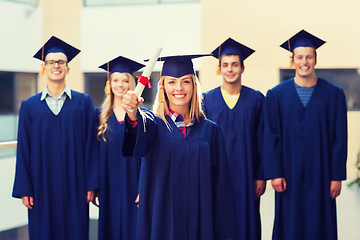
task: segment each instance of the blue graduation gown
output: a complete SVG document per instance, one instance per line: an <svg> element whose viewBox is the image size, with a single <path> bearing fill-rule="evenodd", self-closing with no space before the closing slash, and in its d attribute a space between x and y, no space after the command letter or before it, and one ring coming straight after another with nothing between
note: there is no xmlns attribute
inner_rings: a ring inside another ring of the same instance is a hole
<svg viewBox="0 0 360 240"><path fill-rule="evenodd" d="M100 240L121 240L136 239L136 228L138 211L137 206L134 202L138 193L138 183L140 168L140 158L123 157L122 149L119 145L123 138L125 127L125 123L119 124L113 112L108 122L107 140L105 143L101 138L99 151L100 167L100 190L99 201L100 199L98 234Z"/></svg>
<svg viewBox="0 0 360 240"><path fill-rule="evenodd" d="M234 108L230 109L225 102L221 93L220 87L214 89L208 92L203 95L203 104L206 117L218 123L224 135L230 170L234 188L236 208L238 235L237 240L261 240L261 224L259 208L260 199L254 199L254 180L263 180L262 157L263 123L263 110L264 96L259 92L242 85L240 96Z"/></svg>
<svg viewBox="0 0 360 240"><path fill-rule="evenodd" d="M140 200L138 220L138 239L143 240L224 240L236 235L236 218L234 212L234 199L232 193L232 189L223 137L220 128L215 124L207 119L203 119L192 126L189 134L185 139L171 119L167 116L171 131L167 127L163 120L146 112L146 114L139 114L137 137L134 152L135 157L146 156L141 166L140 185ZM144 132L144 120L146 128ZM128 146L127 141L124 146Z"/></svg>
<svg viewBox="0 0 360 240"><path fill-rule="evenodd" d="M266 179L285 178L287 185L287 191L275 194L275 216L273 234L273 239L280 240L284 239L301 240L317 240L321 239L332 240L337 239L336 202L330 198L330 180L342 181L346 179L347 139L347 116L345 96L341 89L323 79L319 78L312 95L306 107L304 107L296 91L293 78L268 91L265 102L264 153L264 174Z"/></svg>
<svg viewBox="0 0 360 240"><path fill-rule="evenodd" d="M25 195L34 197L34 210L28 210L29 232L30 239L42 240L63 240L67 239L88 240L88 205L86 201L87 191L97 189L98 187L97 165L96 142L95 110L91 98L84 94L71 90L72 98L67 97L59 114L55 116L45 101L40 101L41 93L35 95L22 102L19 115L18 138L16 171L12 197L20 198Z"/></svg>

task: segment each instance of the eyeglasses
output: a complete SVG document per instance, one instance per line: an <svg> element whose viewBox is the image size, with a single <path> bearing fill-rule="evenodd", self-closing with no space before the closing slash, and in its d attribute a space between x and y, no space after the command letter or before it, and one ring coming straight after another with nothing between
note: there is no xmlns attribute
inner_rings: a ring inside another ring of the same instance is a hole
<svg viewBox="0 0 360 240"><path fill-rule="evenodd" d="M62 67L67 66L67 64L68 62L64 60L56 60L58 61L52 60L46 60L45 62L45 66L51 67L55 66L55 62L56 64L57 62L58 66Z"/></svg>

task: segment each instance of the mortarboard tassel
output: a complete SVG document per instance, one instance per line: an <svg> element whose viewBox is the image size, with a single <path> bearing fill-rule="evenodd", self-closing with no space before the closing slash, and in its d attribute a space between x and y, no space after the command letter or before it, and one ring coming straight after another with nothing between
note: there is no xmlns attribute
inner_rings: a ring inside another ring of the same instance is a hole
<svg viewBox="0 0 360 240"><path fill-rule="evenodd" d="M221 74L220 66L221 60L221 44L219 47L218 57L219 61L219 65L217 67L216 74L219 75Z"/></svg>
<svg viewBox="0 0 360 240"><path fill-rule="evenodd" d="M44 65L42 62L41 67L41 69L39 73L40 76L43 76L44 75L45 67L44 69Z"/></svg>
<svg viewBox="0 0 360 240"><path fill-rule="evenodd" d="M107 78L106 85L104 89L105 94L110 95L111 93L110 86L109 71L109 61L107 64Z"/></svg>
<svg viewBox="0 0 360 240"><path fill-rule="evenodd" d="M219 75L221 74L220 65L218 65L216 70L216 74Z"/></svg>
<svg viewBox="0 0 360 240"><path fill-rule="evenodd" d="M293 67L293 59L291 54L290 57L290 67ZM288 40L288 48L291 53L290 43L290 40Z"/></svg>
<svg viewBox="0 0 360 240"><path fill-rule="evenodd" d="M39 75L42 76L44 75L45 68L44 67L44 45L42 48L42 60L41 69Z"/></svg>
<svg viewBox="0 0 360 240"><path fill-rule="evenodd" d="M111 91L110 90L110 81L106 81L106 85L104 89L105 94L110 95Z"/></svg>

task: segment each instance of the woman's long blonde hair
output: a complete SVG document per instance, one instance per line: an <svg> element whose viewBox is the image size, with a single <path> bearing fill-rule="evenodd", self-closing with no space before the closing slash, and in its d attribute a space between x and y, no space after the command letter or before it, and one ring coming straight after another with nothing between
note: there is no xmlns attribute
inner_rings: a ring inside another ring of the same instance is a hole
<svg viewBox="0 0 360 240"><path fill-rule="evenodd" d="M194 120L198 122L203 118L205 118L205 115L202 110L201 103L202 94L201 93L201 88L199 82L197 78L194 74L191 74L191 76L193 87L193 93L192 97L190 101L189 117ZM166 124L169 129L170 129L170 125L166 119L167 112L169 111L169 101L167 96L165 93L164 88L164 84L166 76L161 76L160 80L158 83L158 90L153 107L153 112L157 114Z"/></svg>
<svg viewBox="0 0 360 240"><path fill-rule="evenodd" d="M111 82L113 74L109 78L106 83L105 90L106 96L102 104L100 116L99 114L99 124L97 136L99 140L101 138L105 143L106 141L107 134L108 128L108 123L109 119L113 113L114 99L114 94L111 89ZM134 91L135 87L135 81L133 76L129 73L123 73L126 74L129 80L129 89Z"/></svg>

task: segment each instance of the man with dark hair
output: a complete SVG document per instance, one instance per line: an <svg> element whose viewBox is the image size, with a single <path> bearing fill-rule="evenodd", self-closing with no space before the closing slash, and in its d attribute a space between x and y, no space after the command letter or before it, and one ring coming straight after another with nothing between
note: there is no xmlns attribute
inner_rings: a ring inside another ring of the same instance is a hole
<svg viewBox="0 0 360 240"><path fill-rule="evenodd" d="M231 239L244 240L261 240L261 222L259 210L260 196L264 193L266 185L263 177L262 162L263 115L263 106L264 98L263 94L248 87L242 85L241 78L245 68L243 61L255 51L229 38L216 49L212 52L214 57L219 58L219 69L223 79L222 85L204 94L203 103L204 110L206 117L218 123L224 135L230 170L234 190L237 220L238 237Z"/></svg>

